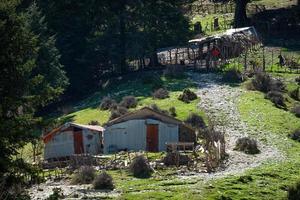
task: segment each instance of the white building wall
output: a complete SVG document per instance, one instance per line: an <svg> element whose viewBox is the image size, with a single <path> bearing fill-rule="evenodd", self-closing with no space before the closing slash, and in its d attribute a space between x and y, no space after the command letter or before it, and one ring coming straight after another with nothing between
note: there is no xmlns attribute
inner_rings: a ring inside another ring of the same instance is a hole
<svg viewBox="0 0 300 200"><path fill-rule="evenodd" d="M100 153L101 144L100 141L99 132L93 131L87 129L83 129L82 133L83 137L83 139L84 153L93 154L95 155L96 154Z"/></svg>
<svg viewBox="0 0 300 200"><path fill-rule="evenodd" d="M56 158L68 156L72 155L74 153L74 149L73 132L71 131L64 131L54 135L54 136L51 141L50 141L46 144L45 145L44 154L44 158L47 159L52 158Z"/></svg>
<svg viewBox="0 0 300 200"><path fill-rule="evenodd" d="M178 142L178 125L168 124L156 120L150 119L142 120L131 120L110 126L105 128L104 135L104 153L109 153L115 150L125 149L130 150L137 151L142 150L146 150L146 136L147 124L158 124L159 126L158 130L159 138L159 143L158 147L159 151L165 151L166 147L165 142Z"/></svg>

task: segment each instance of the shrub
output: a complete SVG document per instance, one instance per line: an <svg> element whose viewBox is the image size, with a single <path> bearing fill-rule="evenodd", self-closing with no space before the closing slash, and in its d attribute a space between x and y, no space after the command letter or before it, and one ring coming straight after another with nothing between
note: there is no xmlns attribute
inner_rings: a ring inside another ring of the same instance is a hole
<svg viewBox="0 0 300 200"><path fill-rule="evenodd" d="M296 100L300 100L300 89L298 86L297 88L291 91L290 93L290 97Z"/></svg>
<svg viewBox="0 0 300 200"><path fill-rule="evenodd" d="M166 156L163 159L163 163L167 166L176 165L180 166L178 165L186 165L192 160L186 155L184 155L177 152L168 152Z"/></svg>
<svg viewBox="0 0 300 200"><path fill-rule="evenodd" d="M178 99L186 103L190 103L189 102L194 100L198 98L197 97L196 93L193 92L189 89L185 89L182 94L179 95Z"/></svg>
<svg viewBox="0 0 300 200"><path fill-rule="evenodd" d="M260 150L258 149L257 142L256 140L248 138L249 137L242 137L244 138L239 138L236 143L236 148L235 146L234 150L242 151L248 154L256 154L260 153Z"/></svg>
<svg viewBox="0 0 300 200"><path fill-rule="evenodd" d="M267 93L265 97L266 98L270 100L272 102L273 102L274 105L279 108L285 108L286 106L284 101L285 101L284 97L282 93L277 91L271 91Z"/></svg>
<svg viewBox="0 0 300 200"><path fill-rule="evenodd" d="M100 125L100 123L96 120L92 120L87 124L90 125Z"/></svg>
<svg viewBox="0 0 300 200"><path fill-rule="evenodd" d="M170 109L169 107L169 112L171 116L176 117L177 116L175 107L171 107Z"/></svg>
<svg viewBox="0 0 300 200"><path fill-rule="evenodd" d="M87 184L91 183L94 179L96 174L94 168L89 166L82 166L77 173L74 174L72 178L72 183L75 184Z"/></svg>
<svg viewBox="0 0 300 200"><path fill-rule="evenodd" d="M180 78L184 76L185 67L181 65L168 65L164 71L164 76L172 78Z"/></svg>
<svg viewBox="0 0 300 200"><path fill-rule="evenodd" d="M198 115L195 113L191 113L187 118L185 121L185 123L189 124L190 125L195 128L204 128L206 127L205 123L203 119L200 115Z"/></svg>
<svg viewBox="0 0 300 200"><path fill-rule="evenodd" d="M300 181L297 181L297 183L289 187L288 188L288 200L299 200L300 194Z"/></svg>
<svg viewBox="0 0 300 200"><path fill-rule="evenodd" d="M159 89L155 91L154 92L152 96L154 97L152 98L159 99L164 99L169 97L169 93L166 89L162 88Z"/></svg>
<svg viewBox="0 0 300 200"><path fill-rule="evenodd" d="M292 113L294 113L296 117L300 117L300 106L298 105L294 106L294 108L292 109Z"/></svg>
<svg viewBox="0 0 300 200"><path fill-rule="evenodd" d="M112 120L121 116L127 113L128 113L128 112L127 108L121 106L117 106L117 107L116 109L112 109L111 111L111 115L109 120Z"/></svg>
<svg viewBox="0 0 300 200"><path fill-rule="evenodd" d="M114 189L114 185L113 180L111 176L112 175L110 175L104 171L99 175L97 176L93 182L93 185L94 189L105 189L112 190Z"/></svg>
<svg viewBox="0 0 300 200"><path fill-rule="evenodd" d="M111 109L112 106L116 104L116 101L112 99L109 97L104 97L101 102L100 107L101 110L106 110Z"/></svg>
<svg viewBox="0 0 300 200"><path fill-rule="evenodd" d="M55 200L64 199L65 196L64 195L61 188L53 188L52 191L53 193L47 198L45 199L48 200Z"/></svg>
<svg viewBox="0 0 300 200"><path fill-rule="evenodd" d="M289 136L290 138L299 142L300 142L300 129L295 130L293 133L292 132Z"/></svg>
<svg viewBox="0 0 300 200"><path fill-rule="evenodd" d="M237 69L231 69L227 71L226 71L223 76L222 79L223 81L228 82L241 82L243 81L243 77L241 72Z"/></svg>
<svg viewBox="0 0 300 200"><path fill-rule="evenodd" d="M285 90L285 86L283 82L282 81L278 79L274 79L269 75L265 73L261 72L260 72L258 73L257 73L251 83L254 89L259 91L267 93L267 92L272 91L278 91L282 92Z"/></svg>
<svg viewBox="0 0 300 200"><path fill-rule="evenodd" d="M300 75L299 77L295 78L296 84L297 82L299 86L300 84Z"/></svg>
<svg viewBox="0 0 300 200"><path fill-rule="evenodd" d="M152 172L152 170L146 158L142 155L138 156L136 156L133 160L129 167L129 171L133 174L133 176L141 178L150 177Z"/></svg>
<svg viewBox="0 0 300 200"><path fill-rule="evenodd" d="M170 115L168 111L166 110L161 109L155 104L151 104L149 107L154 110L161 113L168 115Z"/></svg>
<svg viewBox="0 0 300 200"><path fill-rule="evenodd" d="M133 96L126 96L124 97L123 98L121 102L120 101L120 106L127 108L135 108L137 105L137 101L135 97Z"/></svg>

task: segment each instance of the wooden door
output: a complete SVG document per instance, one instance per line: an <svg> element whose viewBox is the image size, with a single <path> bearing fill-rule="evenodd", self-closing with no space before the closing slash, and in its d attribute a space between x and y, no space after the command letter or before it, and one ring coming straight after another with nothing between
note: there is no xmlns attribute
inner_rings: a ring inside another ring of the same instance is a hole
<svg viewBox="0 0 300 200"><path fill-rule="evenodd" d="M83 140L82 131L78 131L74 132L74 148L75 154L80 154L84 153Z"/></svg>
<svg viewBox="0 0 300 200"><path fill-rule="evenodd" d="M147 129L146 142L147 148L146 146L147 151L152 152L157 152L158 150L158 125L153 124L149 124L148 126L147 124Z"/></svg>

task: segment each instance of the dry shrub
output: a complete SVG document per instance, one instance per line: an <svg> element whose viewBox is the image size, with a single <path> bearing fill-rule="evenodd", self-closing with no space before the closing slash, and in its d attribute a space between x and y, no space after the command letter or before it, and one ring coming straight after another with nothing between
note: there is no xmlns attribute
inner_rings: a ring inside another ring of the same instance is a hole
<svg viewBox="0 0 300 200"><path fill-rule="evenodd" d="M247 137L242 137L244 138L239 138L236 143L236 148L235 146L234 150L242 151L248 154L256 154L260 153L260 150L258 148L257 141L253 139L251 139Z"/></svg>
<svg viewBox="0 0 300 200"><path fill-rule="evenodd" d="M233 83L242 82L243 80L243 76L241 72L237 69L231 69L227 71L226 71L223 76L222 79L224 82L228 82Z"/></svg>
<svg viewBox="0 0 300 200"><path fill-rule="evenodd" d="M135 97L133 96L127 96L123 97L123 98L121 102L120 101L120 105L121 107L130 108L135 108L137 105L137 101Z"/></svg>
<svg viewBox="0 0 300 200"><path fill-rule="evenodd" d="M104 171L96 177L93 182L93 185L94 189L102 189L113 190L115 186L114 185L112 176L110 175Z"/></svg>
<svg viewBox="0 0 300 200"><path fill-rule="evenodd" d="M191 160L187 155L181 154L178 152L168 152L166 156L163 158L163 162L166 166L179 165L177 166L182 165L188 165L188 164Z"/></svg>
<svg viewBox="0 0 300 200"><path fill-rule="evenodd" d="M193 113L189 114L189 115L185 121L185 123L186 123L190 125L195 128L205 128L206 126L206 125L202 117L199 115L195 113Z"/></svg>
<svg viewBox="0 0 300 200"><path fill-rule="evenodd" d="M273 102L274 105L279 108L286 108L285 99L282 93L278 91L271 91L267 93L265 97L265 98L271 100L269 101Z"/></svg>
<svg viewBox="0 0 300 200"><path fill-rule="evenodd" d="M298 181L293 185L288 187L288 191L287 191L288 193L287 198L288 196L288 200L299 200L300 196L300 181Z"/></svg>
<svg viewBox="0 0 300 200"><path fill-rule="evenodd" d="M96 126L101 124L96 120L92 120L87 124L89 125L93 125Z"/></svg>
<svg viewBox="0 0 300 200"><path fill-rule="evenodd" d="M168 90L164 89L165 88L161 88L153 92L152 96L154 97L152 98L159 99L165 99L169 97L169 93Z"/></svg>
<svg viewBox="0 0 300 200"><path fill-rule="evenodd" d="M189 89L185 89L182 94L179 95L178 99L186 103L190 103L189 102L194 100L198 98L197 97L196 93L193 92Z"/></svg>
<svg viewBox="0 0 300 200"><path fill-rule="evenodd" d="M294 113L296 117L300 117L300 106L298 105L294 106L294 108L292 109L292 113Z"/></svg>
<svg viewBox="0 0 300 200"><path fill-rule="evenodd" d="M292 132L289 136L290 138L299 142L300 142L300 129L295 130L293 133Z"/></svg>
<svg viewBox="0 0 300 200"><path fill-rule="evenodd" d="M164 76L172 78L180 78L184 76L185 68L184 66L180 65L168 65L164 71Z"/></svg>
<svg viewBox="0 0 300 200"><path fill-rule="evenodd" d="M261 72L257 72L255 76L251 83L253 88L253 89L266 93L270 91L278 91L282 92L285 90L285 86L283 82L281 80L272 78L269 74Z"/></svg>
<svg viewBox="0 0 300 200"><path fill-rule="evenodd" d="M120 106L119 105L116 109L112 109L111 111L111 115L109 120L112 120L121 116L127 113L128 113L128 112L127 108Z"/></svg>
<svg viewBox="0 0 300 200"><path fill-rule="evenodd" d="M172 117L176 117L177 116L175 107L171 107L170 109L169 107L169 112Z"/></svg>
<svg viewBox="0 0 300 200"><path fill-rule="evenodd" d="M161 109L155 104L151 104L149 107L155 111L168 115L170 115L170 113L166 110Z"/></svg>
<svg viewBox="0 0 300 200"><path fill-rule="evenodd" d="M111 109L112 106L116 105L116 101L109 97L104 97L101 102L100 106L99 106L101 110L107 110Z"/></svg>
<svg viewBox="0 0 300 200"><path fill-rule="evenodd" d="M297 88L293 90L289 93L290 97L294 99L299 101L300 99L300 89L298 86Z"/></svg>
<svg viewBox="0 0 300 200"><path fill-rule="evenodd" d="M299 86L300 84L300 75L299 77L295 78L296 84L297 82Z"/></svg>
<svg viewBox="0 0 300 200"><path fill-rule="evenodd" d="M74 174L72 178L72 183L75 184L87 184L91 183L94 179L96 175L95 170L93 167L87 166L82 166L77 173Z"/></svg>
<svg viewBox="0 0 300 200"><path fill-rule="evenodd" d="M153 170L151 168L149 164L147 159L142 155L138 156L136 156L133 160L129 167L129 171L133 174L133 176L140 178L143 178L150 177Z"/></svg>

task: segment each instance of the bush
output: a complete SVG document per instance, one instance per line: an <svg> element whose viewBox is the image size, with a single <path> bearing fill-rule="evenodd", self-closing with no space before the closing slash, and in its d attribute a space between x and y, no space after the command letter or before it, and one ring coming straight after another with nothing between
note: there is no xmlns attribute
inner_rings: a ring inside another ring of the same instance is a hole
<svg viewBox="0 0 300 200"><path fill-rule="evenodd" d="M294 113L296 117L300 117L300 106L298 105L294 106L294 108L292 109L292 113Z"/></svg>
<svg viewBox="0 0 300 200"><path fill-rule="evenodd" d="M47 198L45 199L48 200L55 200L64 199L65 196L64 195L61 188L53 188L52 191L53 193Z"/></svg>
<svg viewBox="0 0 300 200"><path fill-rule="evenodd" d="M87 124L90 125L95 125L96 126L101 124L96 120L92 120Z"/></svg>
<svg viewBox="0 0 300 200"><path fill-rule="evenodd" d="M186 155L184 155L177 152L168 152L166 156L163 158L163 162L166 166L179 165L177 166L182 165L186 165L192 160Z"/></svg>
<svg viewBox="0 0 300 200"><path fill-rule="evenodd" d="M140 178L144 178L149 177L151 176L152 170L146 158L142 155L138 156L136 156L133 160L129 167L129 171L133 174L133 176Z"/></svg>
<svg viewBox="0 0 300 200"><path fill-rule="evenodd" d="M114 185L113 180L111 176L112 175L110 175L104 171L99 175L97 176L93 182L93 185L94 189L105 189L112 190L114 189Z"/></svg>
<svg viewBox="0 0 300 200"><path fill-rule="evenodd" d="M189 124L190 125L195 128L205 128L206 126L204 121L202 117L201 116L194 113L191 113L187 118L185 121L185 123Z"/></svg>
<svg viewBox="0 0 300 200"><path fill-rule="evenodd" d="M101 102L100 107L101 110L107 110L111 109L112 106L116 104L116 101L112 99L109 97L104 97Z"/></svg>
<svg viewBox="0 0 300 200"><path fill-rule="evenodd" d="M300 75L299 77L295 78L296 84L297 82L299 86L300 84Z"/></svg>
<svg viewBox="0 0 300 200"><path fill-rule="evenodd" d="M223 76L222 79L223 81L228 82L241 82L243 81L243 77L242 74L239 70L235 69L231 69L227 71L226 71Z"/></svg>
<svg viewBox="0 0 300 200"><path fill-rule="evenodd" d="M288 200L299 200L300 194L300 181L297 182L297 183L289 187L288 188Z"/></svg>
<svg viewBox="0 0 300 200"><path fill-rule="evenodd" d="M270 100L272 102L273 102L274 105L279 108L285 108L286 106L284 101L285 101L284 97L282 93L277 91L271 91L267 93L265 97L266 98Z"/></svg>
<svg viewBox="0 0 300 200"><path fill-rule="evenodd" d="M184 76L185 68L184 66L180 65L168 65L164 71L164 76L172 78L180 78Z"/></svg>
<svg viewBox="0 0 300 200"><path fill-rule="evenodd" d="M290 138L299 142L300 142L300 129L295 130L293 133L292 132L289 136Z"/></svg>
<svg viewBox="0 0 300 200"><path fill-rule="evenodd" d="M161 113L168 115L170 115L170 113L166 110L161 109L155 104L151 104L149 107L154 110Z"/></svg>
<svg viewBox="0 0 300 200"><path fill-rule="evenodd" d="M257 73L251 83L254 89L262 92L266 93L270 91L278 91L282 92L285 90L285 86L283 82L282 81L278 79L274 79L269 75L265 73L260 72L258 73Z"/></svg>
<svg viewBox="0 0 300 200"><path fill-rule="evenodd" d="M290 93L290 97L294 99L299 101L300 99L300 89L298 86L297 88L291 91Z"/></svg>
<svg viewBox="0 0 300 200"><path fill-rule="evenodd" d="M198 98L197 97L196 93L193 92L189 89L185 89L182 94L179 95L178 99L186 103L190 103L189 102L194 100Z"/></svg>
<svg viewBox="0 0 300 200"><path fill-rule="evenodd" d="M169 107L169 112L172 117L176 117L177 116L175 107L171 107L170 109Z"/></svg>
<svg viewBox="0 0 300 200"><path fill-rule="evenodd" d="M120 101L120 105L121 107L130 108L135 108L137 105L137 101L135 97L133 96L127 96L123 97L123 98L121 102Z"/></svg>
<svg viewBox="0 0 300 200"><path fill-rule="evenodd" d="M257 142L256 140L248 138L249 137L245 137L243 138L239 138L236 143L236 148L235 146L234 150L242 151L248 154L256 154L260 153L260 150L258 149Z"/></svg>
<svg viewBox="0 0 300 200"><path fill-rule="evenodd" d="M127 108L121 106L117 106L117 107L116 109L112 109L111 111L111 115L109 120L112 120L121 116L127 113L128 113L128 112Z"/></svg>
<svg viewBox="0 0 300 200"><path fill-rule="evenodd" d="M154 92L152 96L154 97L152 98L159 99L164 99L169 97L169 93L166 89L162 88L159 89L155 91Z"/></svg>
<svg viewBox="0 0 300 200"><path fill-rule="evenodd" d="M77 173L74 174L72 178L72 183L75 184L87 184L91 183L94 179L96 174L94 168L89 166L82 166Z"/></svg>

